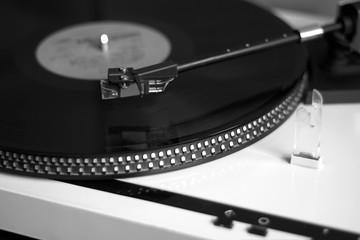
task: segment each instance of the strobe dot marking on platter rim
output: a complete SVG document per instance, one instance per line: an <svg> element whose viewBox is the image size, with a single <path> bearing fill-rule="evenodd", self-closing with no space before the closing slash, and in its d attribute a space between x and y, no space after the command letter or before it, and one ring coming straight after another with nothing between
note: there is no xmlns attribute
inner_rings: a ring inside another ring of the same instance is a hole
<svg viewBox="0 0 360 240"><path fill-rule="evenodd" d="M79 177L84 176L85 169L89 168L85 165L90 165L91 162L84 161L85 166L84 168L80 168L78 172L74 172L71 167L65 168L65 169L58 167L52 172L48 171L49 177L54 177L54 178L63 176L68 177L67 175L70 174L74 177ZM227 132L225 135L220 134L220 135L212 139L212 145L219 146L222 151L227 150L225 143L232 148L236 149L239 145L236 147ZM124 170L125 174L131 173L142 170L141 164L131 163L131 159L139 160L139 156L136 154L132 156L128 155L126 156L127 164ZM195 153L190 154L186 149L195 149L195 143L193 143L182 147L184 156L183 154L179 163L186 164L186 155L190 155L191 160L197 160L197 157ZM105 167L101 167L99 171L105 174L100 176L118 176L119 169L116 165L111 172ZM27 168L24 167L23 171L30 173L42 172L40 165L29 163L31 164L27 164ZM263 130L257 133L255 129L252 137L248 132L245 136L247 141L252 141L263 134ZM104 157L93 158L92 164L104 163L106 158ZM5 165L7 170L15 170L15 165L9 165L6 160L2 162L3 168ZM263 117L262 125L260 127L268 126L268 121L272 121L271 118ZM142 154L144 160L146 160L149 154L154 159L157 155L153 152ZM2 157L8 156L8 159L16 153L6 152L4 155L2 150ZM160 168L166 168L165 161L161 160L158 162ZM97 173L96 168L90 167L90 174L95 176ZM214 155L221 155L212 147L209 151ZM118 159L118 162L122 163L122 157L111 157L108 159ZM170 166L175 165L175 159L173 158L169 160ZM151 161L148 165L149 170L153 169L154 165ZM249 124L246 124L242 127L246 132L249 128ZM159 155L166 159L167 156L161 150ZM201 156L206 160L206 151L202 151ZM36 156L27 155L30 159L34 158L40 159L40 156L34 157ZM240 136L236 141L240 144L243 142ZM69 158L65 165L73 162L72 158ZM290 112L283 112L284 117L289 116ZM173 151L178 154L181 152L176 147ZM113 165L115 161L110 161L106 164ZM237 126L233 131L239 132L239 128ZM43 159L47 159L51 156L42 156ZM204 146L209 145L206 144L208 140L204 140ZM305 80L298 84L301 85L305 84ZM229 140L229 143L221 136L226 136L225 138ZM171 149L167 149L166 152L171 152ZM132 169L131 164L136 164ZM280 120L275 122L279 124ZM299 87L294 90L296 92ZM33 170L25 170L27 169L35 169ZM63 160L63 157L59 158ZM18 161L22 160L18 158ZM101 161L97 160L101 158ZM52 156L51 158L56 158ZM197 141L196 145L198 145Z"/></svg>

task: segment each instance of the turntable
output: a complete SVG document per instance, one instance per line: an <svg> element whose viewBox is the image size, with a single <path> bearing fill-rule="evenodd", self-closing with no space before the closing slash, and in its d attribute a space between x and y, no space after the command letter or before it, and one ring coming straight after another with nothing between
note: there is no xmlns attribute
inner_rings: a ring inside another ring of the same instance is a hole
<svg viewBox="0 0 360 240"><path fill-rule="evenodd" d="M336 20L296 31L273 14L258 6L242 1L216 1L176 4L158 0L141 4L129 1L42 3L37 6L7 2L2 8L7 22L13 22L12 26L5 26L3 42L0 133L0 228L4 237L14 233L40 239L141 239L146 238L201 239L359 239L360 166L357 160L357 147L359 143L360 84L357 78L359 72L357 16L358 3L343 4ZM322 139L298 137L306 131L314 133L314 125L307 130L300 126L299 109L310 110L309 94L316 87L324 99L316 133ZM304 153L294 154L294 149L315 143L315 152L322 156L309 158L313 168L295 165L292 156L304 158ZM292 24L291 15L284 16Z"/></svg>

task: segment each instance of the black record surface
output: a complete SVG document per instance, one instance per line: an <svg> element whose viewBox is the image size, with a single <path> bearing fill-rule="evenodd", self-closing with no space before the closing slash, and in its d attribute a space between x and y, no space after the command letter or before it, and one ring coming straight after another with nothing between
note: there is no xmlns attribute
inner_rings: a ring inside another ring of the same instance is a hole
<svg viewBox="0 0 360 240"><path fill-rule="evenodd" d="M92 154L155 148L187 141L210 135L234 125L245 123L259 116L277 104L276 100L286 92L300 77L305 69L306 55L302 45L293 44L183 73L161 94L151 94L142 98L134 97L107 101L101 100L99 81L84 81L60 76L50 72L41 67L35 58L35 49L42 39L57 30L80 23L107 20L133 22L151 26L166 35L171 40L172 50L168 60L182 62L231 47L241 46L246 43L279 36L292 31L289 27L271 14L251 4L237 0L231 1L214 0L208 1L123 1L25 1L21 4L17 1L0 2L3 14L1 17L2 35L0 47L1 51L0 124L0 148L37 153L66 154Z"/></svg>

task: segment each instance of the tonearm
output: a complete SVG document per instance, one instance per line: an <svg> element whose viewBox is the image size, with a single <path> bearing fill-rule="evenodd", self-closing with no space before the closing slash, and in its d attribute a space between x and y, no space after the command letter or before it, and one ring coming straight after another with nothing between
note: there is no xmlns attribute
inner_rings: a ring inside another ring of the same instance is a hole
<svg viewBox="0 0 360 240"><path fill-rule="evenodd" d="M151 93L160 93L164 91L169 83L175 79L179 73L204 66L247 55L292 43L299 43L304 42L322 37L327 34L339 32L349 41L352 52L360 53L360 16L360 1L348 1L340 4L337 18L335 22L326 26L313 25L309 26L283 34L277 38L272 39L268 38L263 39L257 42L247 43L242 46L234 48L228 48L221 52L216 53L183 63L165 62L138 69L128 68L130 67L120 68L112 68L108 69L108 78L100 81L101 87L102 99L108 99L121 98L133 96L142 96Z"/></svg>

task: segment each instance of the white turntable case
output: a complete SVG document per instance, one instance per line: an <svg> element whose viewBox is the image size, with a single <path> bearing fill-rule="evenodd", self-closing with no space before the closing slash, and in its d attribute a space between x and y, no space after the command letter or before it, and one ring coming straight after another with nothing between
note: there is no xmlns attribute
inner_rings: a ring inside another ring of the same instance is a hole
<svg viewBox="0 0 360 240"><path fill-rule="evenodd" d="M360 233L360 104L343 104L325 105L323 111L322 140L321 145L324 167L320 170L306 168L288 164L293 148L294 116L270 135L248 148L221 159L209 163L178 171L157 175L127 179L126 181L167 190L193 196L308 222ZM236 222L232 229L215 226L212 221L215 217L158 204L72 185L56 181L17 176L0 173L0 229L17 233L35 238L48 239L201 239L303 239L303 237L269 229L266 237L250 234L245 230L249 225Z"/></svg>

